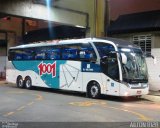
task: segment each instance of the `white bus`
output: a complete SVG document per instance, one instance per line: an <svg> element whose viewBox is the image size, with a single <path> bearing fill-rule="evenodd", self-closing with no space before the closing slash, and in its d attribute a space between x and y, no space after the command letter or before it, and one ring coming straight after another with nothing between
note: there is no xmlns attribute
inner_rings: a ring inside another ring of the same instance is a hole
<svg viewBox="0 0 160 128"><path fill-rule="evenodd" d="M131 44L131 43L121 40L110 38L86 38L82 39L78 39L55 41L51 41L39 43L29 44L9 48L9 57L8 55L9 62L7 68L7 81L12 83L16 83L19 88L25 88L29 89L34 86L51 88L58 89L77 91L82 92L86 92L87 96L93 98L98 98L101 94L117 96L139 96L147 94L149 89L148 84L148 76L146 62L140 47Z"/></svg>

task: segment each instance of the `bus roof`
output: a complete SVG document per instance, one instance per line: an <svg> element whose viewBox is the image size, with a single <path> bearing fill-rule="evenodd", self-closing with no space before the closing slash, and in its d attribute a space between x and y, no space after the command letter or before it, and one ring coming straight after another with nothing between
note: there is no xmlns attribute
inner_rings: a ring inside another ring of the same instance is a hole
<svg viewBox="0 0 160 128"><path fill-rule="evenodd" d="M116 44L118 46L123 47L127 47L131 46L134 47L139 48L139 47L135 45L130 42L124 40L113 38L108 37L104 38L90 38L76 39L60 40L55 40L45 41L37 42L29 44L20 45L18 46L12 47L9 49L14 49L29 48L35 47L48 46L58 45L67 44L71 44L75 43L73 44L80 43L85 43L94 41L98 42L98 41L102 42L102 41L106 42L110 42Z"/></svg>

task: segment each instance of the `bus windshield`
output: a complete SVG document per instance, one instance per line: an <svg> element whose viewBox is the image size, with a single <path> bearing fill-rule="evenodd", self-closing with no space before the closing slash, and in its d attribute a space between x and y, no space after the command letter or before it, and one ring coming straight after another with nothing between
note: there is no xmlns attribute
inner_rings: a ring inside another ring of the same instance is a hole
<svg viewBox="0 0 160 128"><path fill-rule="evenodd" d="M123 80L124 82L133 83L140 83L138 82L144 83L148 82L147 75L147 66L145 61L145 57L143 55L142 51L140 49L132 48L125 48L119 47L120 56L121 56L122 72ZM125 64L122 59L122 58L124 59L125 57L126 61Z"/></svg>

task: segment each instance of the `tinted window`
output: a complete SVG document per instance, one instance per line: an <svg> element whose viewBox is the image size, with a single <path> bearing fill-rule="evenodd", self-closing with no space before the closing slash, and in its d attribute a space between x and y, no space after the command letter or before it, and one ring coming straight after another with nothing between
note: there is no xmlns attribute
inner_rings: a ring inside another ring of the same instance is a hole
<svg viewBox="0 0 160 128"><path fill-rule="evenodd" d="M108 72L107 70L108 76L109 76L114 79L118 80L119 78L119 71L117 57L116 53L110 53L107 60L107 64Z"/></svg>
<svg viewBox="0 0 160 128"><path fill-rule="evenodd" d="M100 55L100 57L107 56L108 56L108 55L111 51L115 51L115 49L113 45L105 43L99 42L94 42L95 45Z"/></svg>
<svg viewBox="0 0 160 128"><path fill-rule="evenodd" d="M116 50L115 49L113 45L105 43L99 42L94 42L95 45L101 58L101 65L103 73L107 75L111 78L117 80L119 80L119 71L117 58L117 54L112 52Z"/></svg>
<svg viewBox="0 0 160 128"><path fill-rule="evenodd" d="M13 49L9 51L9 60L51 60L55 59L70 60L86 60L84 61L96 60L96 55L93 48L92 48L91 44L87 43L81 44L83 43L78 43L80 44L69 44L56 46L38 47L33 48L17 49Z"/></svg>
<svg viewBox="0 0 160 128"><path fill-rule="evenodd" d="M33 60L34 58L34 49L30 48L26 49L13 49L9 51L9 60Z"/></svg>
<svg viewBox="0 0 160 128"><path fill-rule="evenodd" d="M39 47L35 48L35 59L38 60L49 60L60 59L60 49L57 45L56 47Z"/></svg>
<svg viewBox="0 0 160 128"><path fill-rule="evenodd" d="M63 47L62 52L62 59L66 59L77 60L88 60L88 61L92 59L96 59L96 55L93 48L92 48L91 44L87 43L85 43L83 44L65 45L61 46Z"/></svg>

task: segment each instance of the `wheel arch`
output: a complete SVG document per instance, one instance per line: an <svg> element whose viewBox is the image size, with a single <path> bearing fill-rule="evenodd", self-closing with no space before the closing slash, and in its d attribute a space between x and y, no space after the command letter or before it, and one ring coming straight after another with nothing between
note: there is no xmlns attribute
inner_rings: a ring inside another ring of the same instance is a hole
<svg viewBox="0 0 160 128"><path fill-rule="evenodd" d="M28 79L28 78L32 80L30 76L28 75L26 76L25 76L24 80Z"/></svg>
<svg viewBox="0 0 160 128"><path fill-rule="evenodd" d="M22 78L23 79L22 75L18 75L16 80L18 80L18 78Z"/></svg>

